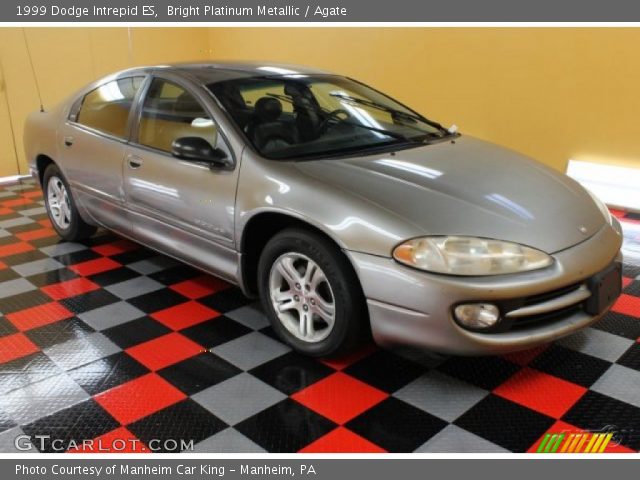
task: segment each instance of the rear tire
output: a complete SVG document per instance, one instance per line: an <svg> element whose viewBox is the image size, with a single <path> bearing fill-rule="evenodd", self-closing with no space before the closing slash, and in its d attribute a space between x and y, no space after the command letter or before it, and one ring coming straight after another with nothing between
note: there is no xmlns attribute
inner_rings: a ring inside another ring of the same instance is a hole
<svg viewBox="0 0 640 480"><path fill-rule="evenodd" d="M74 241L88 238L96 232L97 228L85 222L81 217L78 211L67 181L56 164L50 164L46 169L44 173L42 186L47 213L52 224L59 236L68 241Z"/></svg>
<svg viewBox="0 0 640 480"><path fill-rule="evenodd" d="M298 228L290 228L278 233L269 240L261 255L258 268L258 287L263 306L276 333L296 351L314 357L340 356L349 352L370 339L370 335L366 305L357 276L345 255L331 242L320 235Z"/></svg>

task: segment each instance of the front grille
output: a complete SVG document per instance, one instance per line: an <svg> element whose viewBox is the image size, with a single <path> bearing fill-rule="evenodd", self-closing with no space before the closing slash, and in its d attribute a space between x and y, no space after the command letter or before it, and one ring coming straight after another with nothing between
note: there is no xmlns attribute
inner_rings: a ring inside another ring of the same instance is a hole
<svg viewBox="0 0 640 480"><path fill-rule="evenodd" d="M565 308L543 314L527 316L519 318L512 323L511 330L516 330L526 328L534 325L539 325L551 323L555 321L564 319L583 310L581 302L580 304L573 305Z"/></svg>
<svg viewBox="0 0 640 480"><path fill-rule="evenodd" d="M522 306L528 306L533 305L557 298L567 294L573 292L579 288L581 284L577 283L562 288L528 297L523 300Z"/></svg>

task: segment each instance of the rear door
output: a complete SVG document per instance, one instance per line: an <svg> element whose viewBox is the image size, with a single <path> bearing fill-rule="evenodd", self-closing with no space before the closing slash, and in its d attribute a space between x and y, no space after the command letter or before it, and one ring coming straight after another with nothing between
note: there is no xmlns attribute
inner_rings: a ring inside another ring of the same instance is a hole
<svg viewBox="0 0 640 480"><path fill-rule="evenodd" d="M135 99L145 79L144 75L121 78L107 82L90 91L80 98L72 108L67 122L63 126L58 140L61 144L62 158L61 167L80 205L100 224L110 229L126 234L130 234L130 225L125 212L125 195L123 185L123 164L130 123L130 112Z"/></svg>
<svg viewBox="0 0 640 480"><path fill-rule="evenodd" d="M159 249L196 265L215 270L220 275L231 279L235 278L237 262L234 244L234 206L239 168L213 167L205 163L178 159L171 154L171 144L176 138L198 136L225 152L230 159L233 154L216 121L200 95L189 85L174 77L165 78L154 77L147 88L136 116L136 127L125 154L126 158L124 172L126 200L135 236Z"/></svg>

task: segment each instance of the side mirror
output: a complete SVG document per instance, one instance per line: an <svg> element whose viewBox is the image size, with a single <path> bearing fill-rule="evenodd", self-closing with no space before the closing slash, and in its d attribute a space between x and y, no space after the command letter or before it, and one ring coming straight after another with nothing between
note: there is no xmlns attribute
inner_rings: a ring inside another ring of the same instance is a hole
<svg viewBox="0 0 640 480"><path fill-rule="evenodd" d="M174 157L189 161L204 162L213 166L224 167L230 167L232 162L224 151L218 148L214 148L208 141L200 137L180 137L173 141L171 147L171 152Z"/></svg>

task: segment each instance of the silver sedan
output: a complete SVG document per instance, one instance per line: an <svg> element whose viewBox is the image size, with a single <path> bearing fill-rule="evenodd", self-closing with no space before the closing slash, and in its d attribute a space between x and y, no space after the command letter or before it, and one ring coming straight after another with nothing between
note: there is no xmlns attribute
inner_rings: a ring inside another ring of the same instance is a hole
<svg viewBox="0 0 640 480"><path fill-rule="evenodd" d="M355 80L314 69L269 64L205 63L128 69L90 84L50 111L31 113L25 128L25 148L33 175L41 182L51 222L62 238L75 241L92 235L98 225L240 286L247 296L259 296L275 331L294 349L313 356L339 355L371 337L381 344L411 344L456 354L496 354L530 347L570 334L600 319L621 292L621 228L602 203L573 180L515 152L448 129L386 95Z"/></svg>

